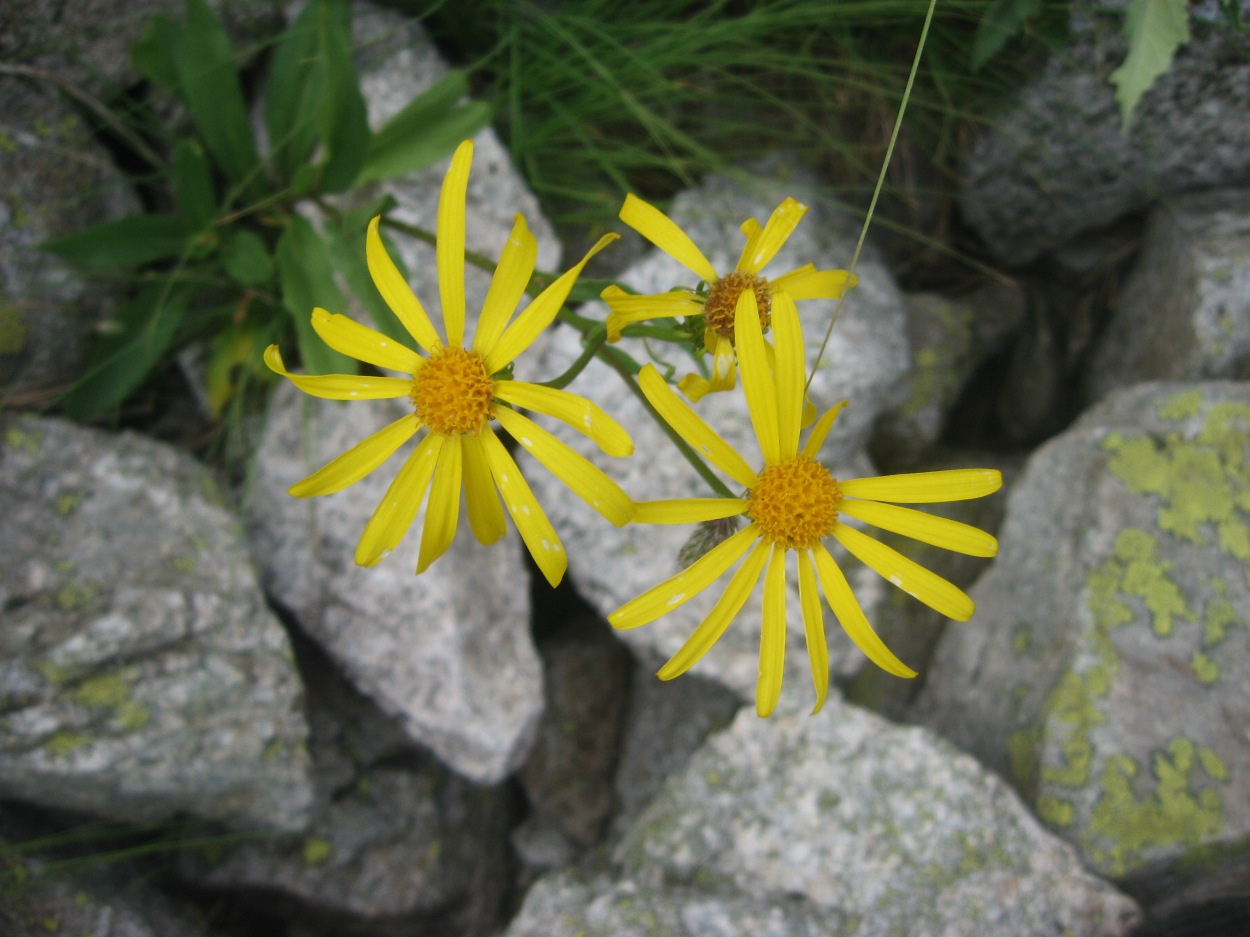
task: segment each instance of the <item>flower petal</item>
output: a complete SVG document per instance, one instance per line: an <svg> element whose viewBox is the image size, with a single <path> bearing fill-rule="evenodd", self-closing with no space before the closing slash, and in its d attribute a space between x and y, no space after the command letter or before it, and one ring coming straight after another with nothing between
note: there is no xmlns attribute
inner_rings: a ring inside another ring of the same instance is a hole
<svg viewBox="0 0 1250 937"><path fill-rule="evenodd" d="M465 300L464 259L466 216L466 193L473 153L473 141L465 140L458 147L453 156L450 167L444 178L440 195L437 220L436 257L437 272L444 324L448 345L457 347L462 346L465 320Z"/></svg>
<svg viewBox="0 0 1250 937"><path fill-rule="evenodd" d="M714 283L719 277L713 266L689 237L665 214L636 196L628 194L619 214L620 219L657 247L709 284Z"/></svg>
<svg viewBox="0 0 1250 937"><path fill-rule="evenodd" d="M387 252L379 234L380 216L376 216L369 223L366 238L366 261L372 279L384 301L420 346L427 351L441 343L434 327L419 301Z"/></svg>
<svg viewBox="0 0 1250 937"><path fill-rule="evenodd" d="M713 430L686 404L679 399L653 365L647 364L639 371L638 382L645 396L661 417L688 443L698 452L740 484L748 488L759 479L741 456Z"/></svg>
<svg viewBox="0 0 1250 937"><path fill-rule="evenodd" d="M304 393L320 398L340 400L387 399L405 397L411 392L412 384L410 379L387 377L364 377L356 375L296 375L286 370L277 345L269 345L262 358L270 370L289 380Z"/></svg>
<svg viewBox="0 0 1250 937"><path fill-rule="evenodd" d="M809 208L793 198L786 198L773 212L763 229L753 233L748 239L741 256L735 268L738 272L756 274L772 259L788 239Z"/></svg>
<svg viewBox="0 0 1250 937"><path fill-rule="evenodd" d="M745 289L738 298L735 316L735 342L739 364L741 368L743 389L752 422L766 465L774 465L781 461L776 384L770 371L754 292Z"/></svg>
<svg viewBox="0 0 1250 937"><path fill-rule="evenodd" d="M311 316L312 327L327 345L345 355L387 369L414 374L422 364L422 359L416 352L377 331L340 314L331 314L322 308L315 308Z"/></svg>
<svg viewBox="0 0 1250 937"><path fill-rule="evenodd" d="M417 432L420 422L415 413L408 414L379 431L369 436L312 474L289 488L288 493L294 497L307 497L324 495L343 490L371 473Z"/></svg>
<svg viewBox="0 0 1250 937"><path fill-rule="evenodd" d="M485 356L497 341L517 307L533 274L537 255L537 241L528 229L524 217L517 213L514 226L504 247L490 284L477 325L472 348L479 356Z"/></svg>
<svg viewBox="0 0 1250 937"><path fill-rule="evenodd" d="M776 367L775 367L777 422L781 460L790 460L796 456L803 415L806 380L804 340L797 310L792 299L783 293L773 296L772 327L774 334Z"/></svg>
<svg viewBox="0 0 1250 937"><path fill-rule="evenodd" d="M563 390L519 381L499 380L494 383L496 399L504 400L517 406L556 418L594 441L607 454L616 457L630 456L634 450L633 442L625 429L598 406L585 398Z"/></svg>
<svg viewBox="0 0 1250 937"><path fill-rule="evenodd" d="M868 659L890 674L905 678L916 677L916 672L899 660L881 640L867 620L844 575L832 556L823 545L819 544L811 550L825 595L844 631Z"/></svg>
<svg viewBox="0 0 1250 937"><path fill-rule="evenodd" d="M438 457L425 516L416 573L421 574L433 562L444 553L453 541L458 524L463 476L463 461L462 438L459 434L447 437Z"/></svg>
<svg viewBox="0 0 1250 937"><path fill-rule="evenodd" d="M709 330L705 335L705 344L709 334L715 337L711 340L713 357L712 374L708 392L721 392L732 390L736 385L737 358L732 340Z"/></svg>
<svg viewBox="0 0 1250 937"><path fill-rule="evenodd" d="M1001 472L993 469L955 469L931 472L900 474L857 479L840 482L842 493L849 497L901 503L935 503L973 499L996 492L1002 485Z"/></svg>
<svg viewBox="0 0 1250 937"><path fill-rule="evenodd" d="M665 524L690 524L742 515L748 506L746 498L717 498L692 498L670 499L636 502L636 511L632 523Z"/></svg>
<svg viewBox="0 0 1250 937"><path fill-rule="evenodd" d="M690 290L676 290L664 293L644 295L629 294L614 284L603 290L599 297L608 305L610 310L606 323L608 342L619 341L622 329L627 325L656 318L700 315L704 309L704 304Z"/></svg>
<svg viewBox="0 0 1250 937"><path fill-rule="evenodd" d="M713 389L710 381L698 374L690 373L681 378L677 385L682 394L692 402L697 403Z"/></svg>
<svg viewBox="0 0 1250 937"><path fill-rule="evenodd" d="M813 459L817 458L828 434L841 410L848 404L845 400L826 410L810 433L807 441L801 451L801 455Z"/></svg>
<svg viewBox="0 0 1250 937"><path fill-rule="evenodd" d="M683 674L702 658L723 634L746 602L759 579L770 551L770 543L760 540L739 569L735 572L722 595L710 612L678 651L656 674L662 680L671 680Z"/></svg>
<svg viewBox="0 0 1250 937"><path fill-rule="evenodd" d="M502 369L533 343L558 314L575 282L589 260L608 245L618 239L619 235L612 233L603 236L587 253L580 262L552 283L530 303L506 329L495 344L484 357L488 373L492 374Z"/></svg>
<svg viewBox="0 0 1250 937"><path fill-rule="evenodd" d="M810 550L797 550L799 591L809 660L816 694L816 702L811 714L819 713L826 701L829 681L829 665L827 645L823 619L823 611L814 573Z"/></svg>
<svg viewBox="0 0 1250 937"><path fill-rule="evenodd" d="M429 433L420 441L403 465L368 522L358 543L355 554L355 564L368 567L373 566L388 554L398 544L410 527L423 500L445 439L442 435Z"/></svg>
<svg viewBox="0 0 1250 937"><path fill-rule="evenodd" d="M763 605L763 622L761 634L759 669L756 693L756 710L759 717L766 718L772 714L779 700L784 674L784 661L786 637L786 595L785 566L786 548L779 544L774 544L765 577Z"/></svg>
<svg viewBox="0 0 1250 937"><path fill-rule="evenodd" d="M505 515L496 490L480 436L465 435L462 439L464 478L464 498L471 530L480 544L489 545L501 539L507 532Z"/></svg>
<svg viewBox="0 0 1250 937"><path fill-rule="evenodd" d="M993 536L973 526L947 518L891 504L844 498L839 502L839 512L861 520L876 527L906 536L919 541L967 555L992 558L997 552L998 542Z"/></svg>
<svg viewBox="0 0 1250 937"><path fill-rule="evenodd" d="M844 524L835 524L833 535L851 554L893 584L946 617L961 621L967 621L975 611L975 604L965 593L953 584L882 543Z"/></svg>
<svg viewBox="0 0 1250 937"><path fill-rule="evenodd" d="M567 568L567 558L562 545L545 513L539 505L515 461L488 425L479 435L491 473L522 539L538 567L553 588L559 584Z"/></svg>
<svg viewBox="0 0 1250 937"><path fill-rule="evenodd" d="M791 272L769 280L769 285L774 294L784 292L797 301L812 299L838 299L859 280L844 270L816 270L812 263Z"/></svg>
<svg viewBox="0 0 1250 937"><path fill-rule="evenodd" d="M599 468L527 417L506 407L493 407L492 414L509 433L544 466L607 520L617 526L627 524L634 514L634 504L627 494Z"/></svg>
<svg viewBox="0 0 1250 937"><path fill-rule="evenodd" d="M648 624L688 601L708 587L736 562L759 537L758 525L751 524L714 547L681 572L657 585L623 605L608 616L608 621L615 629L626 630Z"/></svg>

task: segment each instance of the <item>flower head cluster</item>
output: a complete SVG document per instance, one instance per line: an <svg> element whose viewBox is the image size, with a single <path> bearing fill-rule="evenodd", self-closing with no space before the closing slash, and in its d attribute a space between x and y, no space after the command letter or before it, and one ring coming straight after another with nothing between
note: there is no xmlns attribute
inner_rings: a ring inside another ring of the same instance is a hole
<svg viewBox="0 0 1250 937"><path fill-rule="evenodd" d="M417 570L420 574L450 546L457 530L462 490L470 528L481 544L492 544L507 532L501 499L540 570L552 585L560 581L568 564L561 542L492 424L496 422L541 463L614 525L631 520L634 503L603 471L514 408L524 408L556 418L592 439L607 455L631 455L633 444L625 430L594 403L564 390L502 378L501 373L551 324L587 261L618 236L611 234L600 240L578 264L553 282L513 319L534 270L538 245L519 214L493 276L471 344L464 345L465 308L464 267L467 186L474 145L468 140L457 149L443 183L438 214L436 259L444 329L441 336L381 243L378 217L368 227L365 255L373 282L422 352L418 352L344 316L317 309L312 313L312 328L331 348L365 363L408 376L300 375L287 371L276 344L265 350L266 365L312 396L341 400L407 398L413 410L290 488L295 497L325 495L345 489L376 469L412 437L422 434L364 529L354 557L359 565L372 566L393 549L406 533L429 492Z"/></svg>
<svg viewBox="0 0 1250 937"><path fill-rule="evenodd" d="M650 295L632 295L613 285L601 293L610 310L606 325L609 341L618 341L625 325L650 319L704 316L704 347L712 356L711 379L690 373L678 385L687 398L698 402L706 393L730 390L735 386L735 319L740 296L751 293L762 331L768 330L776 297L786 295L792 300L839 298L854 280L846 270L818 270L811 263L770 280L761 275L762 269L777 255L809 208L791 197L782 201L762 228L755 219L749 219L740 227L747 240L734 270L722 276L679 226L655 207L631 194L618 214L621 220L701 279L707 288L705 294L690 289Z"/></svg>
<svg viewBox="0 0 1250 937"><path fill-rule="evenodd" d="M663 419L692 446L746 490L739 498L691 498L639 503L634 521L646 523L698 523L741 517L748 522L679 573L613 612L608 621L621 630L645 625L689 601L742 560L717 603L675 655L659 670L660 679L672 679L692 667L716 642L740 612L762 575L764 579L763 616L756 704L760 717L770 715L778 702L784 669L787 556L795 553L802 615L819 711L827 696L829 668L819 587L849 637L876 665L902 678L916 675L884 645L868 622L845 577L823 541L830 537L885 579L951 619L968 620L975 608L970 598L957 587L842 520L847 517L933 545L975 556L994 556L998 545L992 536L966 524L903 507L898 504L955 501L988 495L1002 485L997 470L970 469L839 480L817 458L841 405L825 412L800 448L805 379L803 336L793 298L781 292L773 297L772 320L776 341L774 365L770 367L755 295L747 290L737 300L734 334L747 404L764 463L757 472L674 393L653 366L644 366L639 379L644 393Z"/></svg>

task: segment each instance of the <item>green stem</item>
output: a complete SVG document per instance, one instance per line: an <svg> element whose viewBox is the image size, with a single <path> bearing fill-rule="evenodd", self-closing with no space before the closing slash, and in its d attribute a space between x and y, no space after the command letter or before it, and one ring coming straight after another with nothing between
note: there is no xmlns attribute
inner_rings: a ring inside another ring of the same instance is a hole
<svg viewBox="0 0 1250 937"><path fill-rule="evenodd" d="M547 386L556 389L563 389L577 377L592 359L596 357L606 341L606 327L601 326L597 331L583 334L584 349L582 353L566 371L550 381L542 382L543 386Z"/></svg>

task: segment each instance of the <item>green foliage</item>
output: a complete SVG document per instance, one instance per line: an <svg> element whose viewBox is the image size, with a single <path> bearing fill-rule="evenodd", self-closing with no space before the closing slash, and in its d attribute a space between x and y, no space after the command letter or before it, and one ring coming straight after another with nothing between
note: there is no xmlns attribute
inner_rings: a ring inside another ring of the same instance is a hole
<svg viewBox="0 0 1250 937"><path fill-rule="evenodd" d="M1144 94L1159 76L1168 69L1179 46L1189 39L1188 18L1185 0L1131 0L1126 14L1125 33L1129 48L1125 62L1110 75L1110 81L1117 86L1116 97L1121 109L1122 129L1127 130L1134 112Z"/></svg>
<svg viewBox="0 0 1250 937"><path fill-rule="evenodd" d="M201 345L209 403L218 415L250 378L266 377L259 354L271 340L297 345L305 367L321 372L351 372L356 362L331 351L313 334L308 320L315 305L342 312L347 301L334 277L338 273L390 335L400 327L371 284L362 252L368 219L392 206L380 199L358 212L341 213L323 199L367 182L398 176L431 165L487 123L491 114L483 104L461 104L468 83L454 71L372 134L352 57L351 6L346 0L310 0L294 23L258 61L239 56L206 0L187 0L184 19L155 15L131 53L138 72L182 103L188 124L180 135L153 142L162 162L142 180L158 209L98 225L42 245L96 275L133 284L131 295L101 331L86 374L63 401L70 415L89 421L112 413L192 344ZM151 139L162 122L138 102L129 102L115 116ZM270 148L264 152L254 138L250 115L259 104ZM242 68L267 68L264 79L245 83L239 78ZM264 101L251 101L244 88L264 87Z"/></svg>
<svg viewBox="0 0 1250 937"><path fill-rule="evenodd" d="M1041 11L1041 0L994 0L979 23L972 48L971 63L974 70L979 70L1005 46L1007 42L1022 31L1028 22L1038 17Z"/></svg>

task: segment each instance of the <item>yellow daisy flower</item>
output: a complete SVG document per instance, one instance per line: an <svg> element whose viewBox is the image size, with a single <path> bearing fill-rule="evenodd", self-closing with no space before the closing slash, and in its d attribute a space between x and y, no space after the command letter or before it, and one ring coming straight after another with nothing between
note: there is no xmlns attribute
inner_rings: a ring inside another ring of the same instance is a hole
<svg viewBox="0 0 1250 937"><path fill-rule="evenodd" d="M635 523L702 523L743 516L749 524L718 544L683 571L622 606L608 617L616 629L634 628L653 621L702 592L745 555L718 602L678 652L657 673L661 680L676 678L691 667L717 642L746 602L760 577L764 577L763 617L756 708L762 718L773 712L781 690L786 632L786 556L796 553L800 602L819 712L827 696L829 665L818 583L844 630L870 660L900 678L916 676L884 644L868 622L845 577L823 542L830 536L879 575L949 618L967 621L975 606L962 590L840 519L845 516L928 543L974 556L993 556L997 550L996 538L972 526L889 503L925 503L964 500L989 495L1001 486L1001 473L990 469L953 470L844 480L836 479L816 458L842 404L824 413L800 449L800 426L805 381L803 336L793 299L783 291L774 295L775 368L770 369L754 294L748 290L738 298L735 335L745 397L765 465L757 472L682 401L652 365L644 366L638 378L648 400L674 430L746 491L740 498L689 498L638 503Z"/></svg>
<svg viewBox="0 0 1250 937"><path fill-rule="evenodd" d="M644 296L632 295L613 285L600 294L611 310L606 323L608 341L619 341L624 325L656 318L703 315L705 319L704 345L713 358L711 380L694 373L687 376L677 385L689 399L697 401L707 393L729 390L735 386L734 321L739 298L745 291L753 294L763 332L769 328L774 300L782 293L794 300L823 298L836 300L854 281L846 270L817 270L812 263L770 280L759 274L790 237L809 207L792 198L784 199L762 228L755 219L749 219L740 227L747 240L734 270L721 276L690 238L666 214L630 193L619 214L621 220L705 282L709 288L705 296L688 289Z"/></svg>
<svg viewBox="0 0 1250 937"><path fill-rule="evenodd" d="M494 419L533 456L613 524L623 525L633 517L633 502L605 473L513 407L549 414L588 436L608 455L627 456L634 450L628 433L596 405L567 391L498 377L553 321L586 262L618 236L605 235L576 266L552 283L510 322L533 273L538 244L519 214L494 273L471 346L464 347L465 302L464 267L467 186L473 151L472 141L464 141L456 151L441 190L437 224L436 260L445 334L442 338L387 252L379 235L380 217L369 223L366 245L367 265L378 290L425 355L349 318L317 308L312 313L312 327L331 348L364 362L411 377L307 376L287 372L276 344L264 353L265 364L309 395L338 400L409 398L413 410L288 489L296 498L325 495L344 489L369 474L422 429L426 433L407 458L365 528L355 553L355 563L371 567L387 555L406 534L428 489L429 497L416 572L421 573L450 546L457 528L462 488L471 531L482 544L492 544L507 532L499 494L536 563L553 587L562 579L568 562L560 541L511 456L490 425Z"/></svg>

